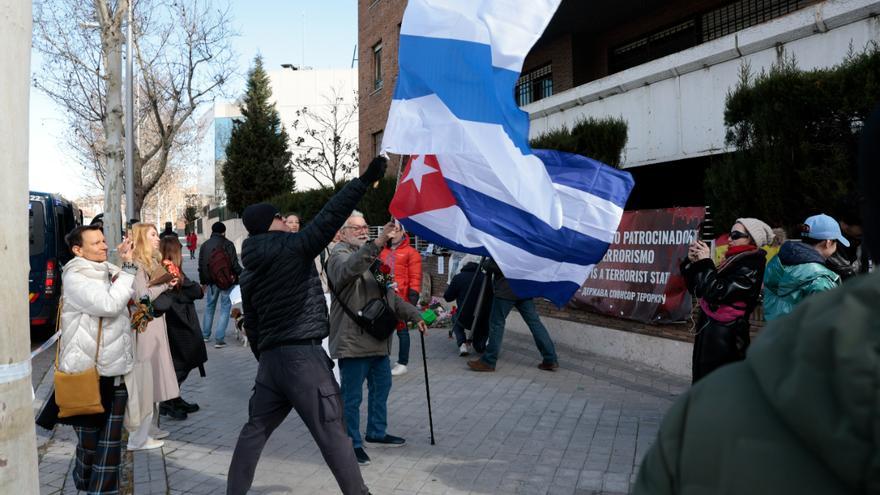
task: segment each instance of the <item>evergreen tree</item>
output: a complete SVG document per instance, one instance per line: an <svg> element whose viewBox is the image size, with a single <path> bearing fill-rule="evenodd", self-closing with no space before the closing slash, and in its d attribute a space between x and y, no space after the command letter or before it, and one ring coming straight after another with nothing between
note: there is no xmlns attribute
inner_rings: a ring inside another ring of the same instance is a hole
<svg viewBox="0 0 880 495"><path fill-rule="evenodd" d="M263 67L262 59L258 54L248 75L247 88L241 108L243 119L234 122L230 140L226 148L227 159L222 170L228 208L239 213L248 205L264 201L276 195L292 191L295 185L291 165L291 154L288 150L289 137L282 124L274 103L270 103L271 90L268 77Z"/></svg>

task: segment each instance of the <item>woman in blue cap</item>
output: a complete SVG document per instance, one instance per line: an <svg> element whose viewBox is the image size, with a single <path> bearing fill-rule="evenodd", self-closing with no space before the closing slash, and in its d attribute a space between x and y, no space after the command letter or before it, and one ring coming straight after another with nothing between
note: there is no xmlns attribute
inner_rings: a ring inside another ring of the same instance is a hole
<svg viewBox="0 0 880 495"><path fill-rule="evenodd" d="M801 229L801 242L788 241L781 247L778 255L771 260L766 269L764 281L764 306L765 320L770 321L791 312L798 303L811 294L832 289L840 285L840 277L825 266L826 260L835 253L838 243L849 247L849 241L844 237L836 220L824 213L807 218Z"/></svg>

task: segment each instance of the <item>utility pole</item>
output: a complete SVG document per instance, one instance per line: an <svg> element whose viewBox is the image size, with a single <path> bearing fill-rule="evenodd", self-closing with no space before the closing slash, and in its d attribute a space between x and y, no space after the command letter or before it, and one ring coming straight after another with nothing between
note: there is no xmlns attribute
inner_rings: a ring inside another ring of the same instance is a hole
<svg viewBox="0 0 880 495"><path fill-rule="evenodd" d="M27 299L23 296L28 292L28 220L26 207L28 199L28 150L30 67L32 31L32 0L0 0L0 10L3 14L3 27L0 31L0 113L0 168L0 244L2 248L0 259L7 272L0 287L0 299L3 303L0 326L0 494L39 494L36 441L33 411Z"/></svg>

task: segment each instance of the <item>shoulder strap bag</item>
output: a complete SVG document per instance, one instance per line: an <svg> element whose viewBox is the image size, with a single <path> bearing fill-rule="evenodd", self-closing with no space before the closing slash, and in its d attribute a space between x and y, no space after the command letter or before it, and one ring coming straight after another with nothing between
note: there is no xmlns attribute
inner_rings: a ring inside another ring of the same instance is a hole
<svg viewBox="0 0 880 495"><path fill-rule="evenodd" d="M385 341L395 332L398 321L396 314L392 311L386 300L387 294L387 288L383 287L375 280L383 296L371 299L356 314L350 309L336 291L328 274L328 285L334 297L339 303L344 311L360 328L378 341Z"/></svg>
<svg viewBox="0 0 880 495"><path fill-rule="evenodd" d="M68 373L60 371L58 361L63 339L59 338L56 350L54 377L55 391L55 400L59 409L59 418L103 413L105 411L101 401L99 378L97 366L102 337L103 318L99 318L99 325L96 343L95 364L91 367L82 372ZM58 315L56 321L56 327L60 329L61 323L61 308L63 303L63 299L59 303Z"/></svg>

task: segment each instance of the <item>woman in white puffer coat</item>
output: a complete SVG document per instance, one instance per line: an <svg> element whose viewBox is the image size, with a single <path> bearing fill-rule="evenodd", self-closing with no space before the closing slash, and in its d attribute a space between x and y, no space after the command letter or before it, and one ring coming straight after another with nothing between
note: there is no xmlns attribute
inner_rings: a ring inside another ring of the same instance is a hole
<svg viewBox="0 0 880 495"><path fill-rule="evenodd" d="M137 351L135 369L133 374L138 382L137 393L130 391L129 414L126 425L130 432L128 450L144 450L162 447L163 442L157 441L169 434L158 428L158 403L179 397L179 389L172 360L164 315L155 318L150 321L143 332L137 334ZM133 257L138 269L134 281L135 298L137 302L146 297L154 301L160 294L177 285L177 280L150 286L150 281L161 268L159 253L159 236L155 226L148 224L135 224L133 228Z"/></svg>
<svg viewBox="0 0 880 495"><path fill-rule="evenodd" d="M52 395L37 421L41 426L51 428L58 422L73 426L77 436L76 460L73 471L73 480L77 489L91 494L118 493L121 452L122 425L128 397L125 375L131 371L135 360L134 338L131 331L128 304L133 292L134 275L137 269L132 263L131 242L127 239L117 247L120 259L124 262L122 269L107 262L107 246L100 228L87 226L75 229L65 238L75 257L63 267L63 296L60 319L61 337L58 352L58 368L65 373L83 372L95 366L100 376L99 384L103 413L58 418L58 408Z"/></svg>

